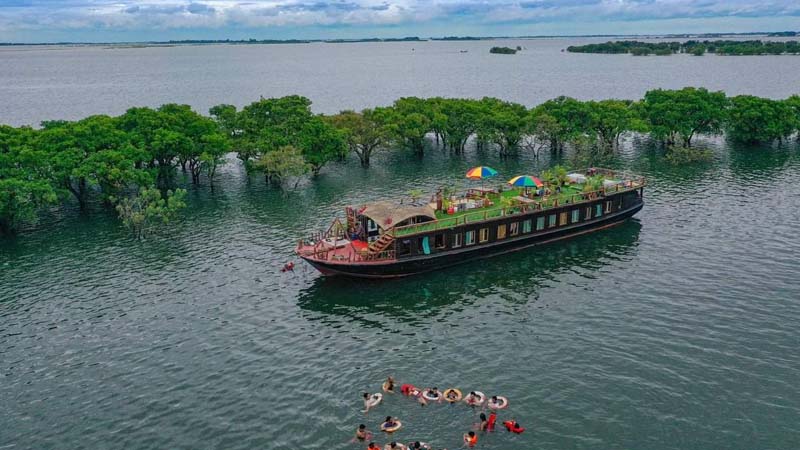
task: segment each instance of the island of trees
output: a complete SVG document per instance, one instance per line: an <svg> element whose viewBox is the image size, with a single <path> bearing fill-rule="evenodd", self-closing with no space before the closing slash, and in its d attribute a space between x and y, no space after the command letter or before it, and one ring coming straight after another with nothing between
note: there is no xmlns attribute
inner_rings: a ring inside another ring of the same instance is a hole
<svg viewBox="0 0 800 450"><path fill-rule="evenodd" d="M43 210L72 204L85 211L108 207L116 212L135 236L142 236L158 224L172 220L184 205L185 190L177 189L183 176L192 184L213 183L219 167L233 151L249 173L260 173L268 182L286 186L306 175L316 176L329 161L344 161L348 153L354 153L362 165L368 166L375 151L409 151L421 153L434 144L460 155L469 141L507 157L521 152L560 151L568 147L576 153L599 155L614 153L624 133L646 133L664 145L667 155L690 155L696 136L726 133L730 139L747 143L781 141L796 135L800 126L800 95L780 101L745 95L727 97L724 93L691 87L678 90L650 90L640 101L618 100L583 101L561 96L532 108L494 98L473 99L405 97L390 106L326 115L313 114L310 100L300 96L260 99L242 108L224 104L210 108L210 117L199 114L186 105L168 104L157 108L135 107L116 117L98 115L75 121L47 121L37 128L0 125L0 234L8 234L35 220Z"/></svg>
<svg viewBox="0 0 800 450"><path fill-rule="evenodd" d="M497 54L508 54L512 55L516 53L518 49L516 49L508 47L501 47L495 46L490 49L490 53Z"/></svg>
<svg viewBox="0 0 800 450"><path fill-rule="evenodd" d="M772 41L750 40L743 41L723 40L708 41L690 40L683 42L653 42L631 41L610 41L603 43L567 47L567 51L578 53L592 53L615 54L629 53L636 56L652 55L671 55L677 53L685 53L700 56L707 52L722 55L795 55L800 54L800 44L796 41Z"/></svg>

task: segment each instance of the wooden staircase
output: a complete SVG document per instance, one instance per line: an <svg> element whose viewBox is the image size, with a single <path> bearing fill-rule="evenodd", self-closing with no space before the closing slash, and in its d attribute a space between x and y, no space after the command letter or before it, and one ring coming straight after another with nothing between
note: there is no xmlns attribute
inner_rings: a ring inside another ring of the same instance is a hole
<svg viewBox="0 0 800 450"><path fill-rule="evenodd" d="M394 238L391 233L384 233L380 238L373 242L369 244L368 249L368 256L372 257L376 256L385 250L394 242Z"/></svg>
<svg viewBox="0 0 800 450"><path fill-rule="evenodd" d="M346 209L346 223L348 232L352 232L356 229L357 219L356 211L351 207L347 206Z"/></svg>

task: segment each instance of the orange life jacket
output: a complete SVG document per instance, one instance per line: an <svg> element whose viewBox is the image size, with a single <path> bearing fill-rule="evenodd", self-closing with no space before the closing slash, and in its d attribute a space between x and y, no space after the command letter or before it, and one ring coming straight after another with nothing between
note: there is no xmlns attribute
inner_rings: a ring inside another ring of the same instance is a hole
<svg viewBox="0 0 800 450"><path fill-rule="evenodd" d="M467 436L467 443L470 447L476 445L478 440L478 436L477 435L473 435L472 437Z"/></svg>

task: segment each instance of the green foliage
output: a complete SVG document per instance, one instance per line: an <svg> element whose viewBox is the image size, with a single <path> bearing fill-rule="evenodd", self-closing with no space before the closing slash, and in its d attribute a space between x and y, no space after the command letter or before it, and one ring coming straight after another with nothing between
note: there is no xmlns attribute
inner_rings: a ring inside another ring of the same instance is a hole
<svg viewBox="0 0 800 450"><path fill-rule="evenodd" d="M375 116L386 128L391 140L397 145L408 148L419 154L424 152L426 135L431 130L433 113L430 102L414 97L405 97L395 101L392 107L375 108Z"/></svg>
<svg viewBox="0 0 800 450"><path fill-rule="evenodd" d="M366 109L359 113L347 110L326 118L329 123L342 132L345 141L350 151L358 156L362 166L368 167L372 154L384 146L389 138L389 133L386 125L380 121L373 110Z"/></svg>
<svg viewBox="0 0 800 450"><path fill-rule="evenodd" d="M123 224L132 234L136 239L142 239L148 234L154 231L160 225L165 225L176 219L180 210L186 207L185 198L187 192L183 189L172 190L167 191L166 198L162 197L161 191L155 188L142 187L137 194L124 198L117 204L116 209Z"/></svg>
<svg viewBox="0 0 800 450"><path fill-rule="evenodd" d="M511 48L507 47L498 47L496 46L491 48L489 52L493 54L501 54L512 55L516 53L518 49Z"/></svg>
<svg viewBox="0 0 800 450"><path fill-rule="evenodd" d="M300 178L311 171L311 166L304 157L301 150L292 146L284 146L277 150L265 153L254 162L254 167L264 172L267 180L275 183L279 185L284 186L294 180L295 188Z"/></svg>
<svg viewBox="0 0 800 450"><path fill-rule="evenodd" d="M585 133L589 130L591 118L587 104L570 97L561 96L555 99L549 100L543 103L536 108L534 115L539 117L548 116L555 120L553 125L549 130L551 141L551 146L553 150L558 150L564 143Z"/></svg>
<svg viewBox="0 0 800 450"><path fill-rule="evenodd" d="M40 180L30 181L18 178L11 178L7 179L0 179L0 235L14 233L20 225L27 222L31 223L36 221L38 211L42 208L56 202L57 198L55 191L48 182Z"/></svg>
<svg viewBox="0 0 800 450"><path fill-rule="evenodd" d="M707 149L700 149L679 145L671 145L667 147L666 160L673 165L682 165L710 161L713 157L713 153Z"/></svg>
<svg viewBox="0 0 800 450"><path fill-rule="evenodd" d="M747 143L768 142L785 138L792 134L797 127L797 118L789 102L785 101L779 101L747 95L740 95L730 99L731 105L727 125L729 136L734 140Z"/></svg>
<svg viewBox="0 0 800 450"><path fill-rule="evenodd" d="M589 113L588 126L596 135L602 146L606 148L614 148L621 133L628 131L642 131L645 127L644 123L639 119L638 115L632 106L632 102L628 101L609 99L611 100L591 101L586 103L587 109Z"/></svg>
<svg viewBox="0 0 800 450"><path fill-rule="evenodd" d="M646 121L652 135L670 145L680 139L685 147L690 147L692 138L698 133L715 134L721 133L726 114L728 100L723 92L710 92L703 88L686 87L680 90L667 90L659 89L648 91L638 106L642 118Z"/></svg>
<svg viewBox="0 0 800 450"><path fill-rule="evenodd" d="M631 41L611 41L604 43L567 47L567 51L579 53L598 53L611 54L630 53L634 55L668 55L680 52L688 53L698 56L703 55L706 51L722 55L761 55L800 54L800 44L796 41L764 41L758 40L738 41L726 40L704 41L691 40L684 42L653 42Z"/></svg>

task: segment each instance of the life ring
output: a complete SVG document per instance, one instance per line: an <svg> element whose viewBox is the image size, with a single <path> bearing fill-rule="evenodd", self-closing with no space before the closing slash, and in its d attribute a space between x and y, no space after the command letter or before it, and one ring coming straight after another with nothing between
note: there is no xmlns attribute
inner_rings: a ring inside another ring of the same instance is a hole
<svg viewBox="0 0 800 450"><path fill-rule="evenodd" d="M469 394L464 398L464 402L471 406L480 406L485 402L486 398L485 394L479 391L473 391L475 395Z"/></svg>
<svg viewBox="0 0 800 450"><path fill-rule="evenodd" d="M450 403L455 403L461 401L462 397L462 392L459 390L455 388L451 388L446 390L445 390L443 394L446 401ZM451 399L450 394L454 393L456 397L452 398Z"/></svg>
<svg viewBox="0 0 800 450"><path fill-rule="evenodd" d="M428 395L432 391L429 389L425 389L422 394L423 398L424 398L429 401L437 401L441 400L442 396L441 392L440 394L439 392L438 396Z"/></svg>
<svg viewBox="0 0 800 450"><path fill-rule="evenodd" d="M395 424L393 427L385 427L384 424L381 424L381 430L388 433L392 433L398 430L402 427L402 424L400 420L394 420Z"/></svg>
<svg viewBox="0 0 800 450"><path fill-rule="evenodd" d="M365 406L370 407L370 408L375 406L382 402L383 395L380 393L376 393L371 395L369 399L366 401Z"/></svg>
<svg viewBox="0 0 800 450"><path fill-rule="evenodd" d="M504 409L508 407L509 402L507 398L502 396L496 396L497 400L497 402L493 402L490 398L487 404L488 407L493 410Z"/></svg>

